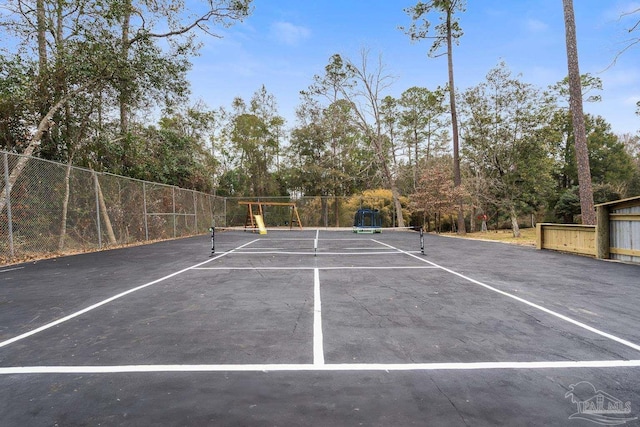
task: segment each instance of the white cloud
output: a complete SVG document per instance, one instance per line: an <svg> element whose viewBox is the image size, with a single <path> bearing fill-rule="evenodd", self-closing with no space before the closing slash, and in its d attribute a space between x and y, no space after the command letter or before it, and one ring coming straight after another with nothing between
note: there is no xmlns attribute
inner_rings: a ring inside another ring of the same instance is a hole
<svg viewBox="0 0 640 427"><path fill-rule="evenodd" d="M302 26L297 26L288 22L277 22L271 25L271 34L274 39L281 43L291 46L297 46L311 35L311 31L307 28Z"/></svg>
<svg viewBox="0 0 640 427"><path fill-rule="evenodd" d="M535 19L528 19L526 22L526 28L531 32L537 33L544 32L549 28L549 25L539 20Z"/></svg>
<svg viewBox="0 0 640 427"><path fill-rule="evenodd" d="M635 106L640 100L640 94L636 94L628 97L623 100L624 105L631 106Z"/></svg>
<svg viewBox="0 0 640 427"><path fill-rule="evenodd" d="M625 88L627 90L633 86L640 84L640 71L636 69L627 69L619 68L602 75L601 77L605 86L604 89Z"/></svg>

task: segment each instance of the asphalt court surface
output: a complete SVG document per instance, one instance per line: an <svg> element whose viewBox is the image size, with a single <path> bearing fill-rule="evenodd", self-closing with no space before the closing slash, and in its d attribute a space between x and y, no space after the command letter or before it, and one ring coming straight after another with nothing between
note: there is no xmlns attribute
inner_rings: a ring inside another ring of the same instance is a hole
<svg viewBox="0 0 640 427"><path fill-rule="evenodd" d="M634 425L640 412L640 267L514 246L425 235L425 254L421 254L419 233L386 231L376 235L321 230L271 231L265 236L237 231L216 232L214 254L207 236L0 268L0 416L6 425L562 425L589 425L605 420ZM579 404L601 393L622 403L621 410L576 415Z"/></svg>

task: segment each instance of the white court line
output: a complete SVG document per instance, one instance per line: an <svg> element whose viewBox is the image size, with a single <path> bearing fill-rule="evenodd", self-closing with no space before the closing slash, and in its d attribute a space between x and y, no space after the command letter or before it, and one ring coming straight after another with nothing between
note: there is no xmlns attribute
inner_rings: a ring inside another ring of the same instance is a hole
<svg viewBox="0 0 640 427"><path fill-rule="evenodd" d="M361 242L366 239L364 238L322 238L321 241L357 241ZM374 239L369 239L372 240Z"/></svg>
<svg viewBox="0 0 640 427"><path fill-rule="evenodd" d="M131 289L111 297L64 317L22 334L2 342L0 342L0 348L21 340L53 327L93 310L108 303L137 291L158 283L205 264L222 257L232 252L230 251L209 259L205 261L173 273L140 286ZM256 239L238 247L237 249L241 248L257 241L259 239Z"/></svg>
<svg viewBox="0 0 640 427"><path fill-rule="evenodd" d="M189 365L136 365L90 366L44 366L6 367L0 368L0 375L31 374L104 374L127 373L188 372L269 372L336 371L380 371L384 372L397 371L460 371L483 370L562 369L631 368L640 368L640 360L596 360L592 361L551 361L529 362L480 362L458 363L426 363L392 364L375 363L365 364L246 364L242 365L226 364L221 365L211 364Z"/></svg>
<svg viewBox="0 0 640 427"><path fill-rule="evenodd" d="M402 255L409 252L390 251L378 252L323 252L320 249L317 253L312 251L233 251L234 254L243 255L350 255L354 256L369 255ZM415 253L419 253L421 251L414 251Z"/></svg>
<svg viewBox="0 0 640 427"><path fill-rule="evenodd" d="M321 306L320 291L319 269L315 268L314 271L314 323L313 328L314 332L313 341L313 364L315 367L324 365L323 335L322 328Z"/></svg>
<svg viewBox="0 0 640 427"><path fill-rule="evenodd" d="M483 287L487 289L520 302L570 323L589 331L622 344L635 350L640 351L640 345L634 343L624 339L598 329L564 315L522 298L507 292L503 291L457 272L415 255L409 252L403 251L385 243L378 242L388 247L399 250L410 256L441 269L475 284Z"/></svg>
<svg viewBox="0 0 640 427"><path fill-rule="evenodd" d="M201 267L191 268L194 270L245 270L249 271L260 270L312 270L316 269L323 270L388 270L399 269L403 270L412 269L439 269L435 266L358 266L328 267L264 267L260 266L250 267L230 267L223 266L219 267Z"/></svg>
<svg viewBox="0 0 640 427"><path fill-rule="evenodd" d="M16 268L11 268L3 270L0 270L0 273L3 273L16 270L23 269L25 268L23 267L14 267Z"/></svg>
<svg viewBox="0 0 640 427"><path fill-rule="evenodd" d="M379 250L382 248L376 247L345 247L342 249L347 250L362 250L366 251L375 250ZM397 251L391 251L387 253L394 253Z"/></svg>

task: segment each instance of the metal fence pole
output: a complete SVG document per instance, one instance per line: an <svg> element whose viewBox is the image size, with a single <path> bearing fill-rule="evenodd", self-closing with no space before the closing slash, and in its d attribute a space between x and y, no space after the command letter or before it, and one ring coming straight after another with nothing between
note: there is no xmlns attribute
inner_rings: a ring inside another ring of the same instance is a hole
<svg viewBox="0 0 640 427"><path fill-rule="evenodd" d="M12 220L11 201L10 197L11 193L10 182L9 183L8 158L7 153L3 153L4 173L5 183L6 203L8 226L8 236L10 252L10 256L13 258L15 254L14 253L13 228Z"/></svg>
<svg viewBox="0 0 640 427"><path fill-rule="evenodd" d="M172 192L173 212L173 237L175 238L177 237L176 222L177 224L176 212L176 208L175 191L175 187L172 187Z"/></svg>
<svg viewBox="0 0 640 427"><path fill-rule="evenodd" d="M97 224L98 240L98 244L100 249L102 248L101 227L100 209L99 198L98 178L96 173L94 170L92 173L94 180L94 185L96 204L96 216Z"/></svg>
<svg viewBox="0 0 640 427"><path fill-rule="evenodd" d="M143 208L144 220L145 236L145 240L147 241L149 240L148 221L147 207L146 198L146 183L142 181L143 191Z"/></svg>
<svg viewBox="0 0 640 427"><path fill-rule="evenodd" d="M192 191L193 198L194 204L194 234L197 234L198 232L198 218L197 199L197 195L195 191Z"/></svg>

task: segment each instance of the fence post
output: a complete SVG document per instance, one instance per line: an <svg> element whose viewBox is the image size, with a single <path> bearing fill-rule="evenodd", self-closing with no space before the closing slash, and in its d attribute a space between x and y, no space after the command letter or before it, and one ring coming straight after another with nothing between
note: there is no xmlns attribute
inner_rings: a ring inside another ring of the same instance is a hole
<svg viewBox="0 0 640 427"><path fill-rule="evenodd" d="M210 227L216 226L214 220L215 222L214 214L215 214L213 202L215 202L215 201L211 195L212 194L208 194L206 195L208 202L209 206L209 210L208 211L210 215L209 216L210 221L209 222Z"/></svg>
<svg viewBox="0 0 640 427"><path fill-rule="evenodd" d="M146 198L146 184L143 180L142 184L143 188L143 209L144 219L143 219L145 231L145 240L147 241L149 240L148 223L148 216Z"/></svg>
<svg viewBox="0 0 640 427"><path fill-rule="evenodd" d="M610 259L610 234L609 211L608 206L596 206L596 217L597 221L595 242L596 248L596 257L600 259Z"/></svg>
<svg viewBox="0 0 640 427"><path fill-rule="evenodd" d="M172 186L172 193L173 213L173 237L176 238L176 232L177 234L176 225L177 221L176 214L176 210L175 191L175 186Z"/></svg>
<svg viewBox="0 0 640 427"><path fill-rule="evenodd" d="M9 177L8 164L8 157L7 153L3 153L4 173L5 183L6 203L8 226L8 239L9 241L10 255L12 259L14 256L14 245L13 236L12 219L11 202L10 198L11 192Z"/></svg>
<svg viewBox="0 0 640 427"><path fill-rule="evenodd" d="M544 248L544 239L543 241L544 234L543 223L537 223L536 226L536 242L537 250L538 248L540 250Z"/></svg>
<svg viewBox="0 0 640 427"><path fill-rule="evenodd" d="M101 229L100 206L99 199L99 195L98 180L96 172L92 171L94 182L94 186L96 205L96 217L97 223L98 241L98 245L100 249L102 248Z"/></svg>
<svg viewBox="0 0 640 427"><path fill-rule="evenodd" d="M194 208L194 226L195 228L193 234L197 234L198 232L198 222L197 215L198 217L197 200L197 195L196 191L193 191L192 194L193 194Z"/></svg>

